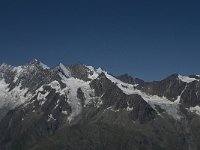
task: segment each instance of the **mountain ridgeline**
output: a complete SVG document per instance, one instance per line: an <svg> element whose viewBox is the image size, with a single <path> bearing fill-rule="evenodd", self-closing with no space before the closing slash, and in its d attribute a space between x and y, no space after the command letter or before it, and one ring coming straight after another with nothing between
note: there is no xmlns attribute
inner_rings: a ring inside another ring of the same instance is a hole
<svg viewBox="0 0 200 150"><path fill-rule="evenodd" d="M200 150L200 75L182 76L178 74L174 74L160 81L146 82L140 79L132 77L126 74L117 77L112 75L100 68L96 68L82 64L66 65L60 63L57 67L50 68L36 59L24 65L16 67L5 64L0 65L0 150L101 150Z"/></svg>

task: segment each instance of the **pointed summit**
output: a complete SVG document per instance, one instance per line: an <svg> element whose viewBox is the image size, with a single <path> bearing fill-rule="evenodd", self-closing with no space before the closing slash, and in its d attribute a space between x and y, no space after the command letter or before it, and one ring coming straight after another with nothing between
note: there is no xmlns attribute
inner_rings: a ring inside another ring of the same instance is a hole
<svg viewBox="0 0 200 150"><path fill-rule="evenodd" d="M7 64L6 63L2 63L0 66L1 67L7 66Z"/></svg>
<svg viewBox="0 0 200 150"><path fill-rule="evenodd" d="M30 60L28 64L39 64L40 62L40 61L34 58L33 60L32 58L31 62Z"/></svg>
<svg viewBox="0 0 200 150"><path fill-rule="evenodd" d="M0 69L12 69L13 67L14 66L4 63L3 62L0 66Z"/></svg>
<svg viewBox="0 0 200 150"><path fill-rule="evenodd" d="M28 65L33 65L39 67L41 67L43 69L50 69L50 67L48 67L48 66L37 59L33 58L35 59L33 59L26 65L30 66Z"/></svg>

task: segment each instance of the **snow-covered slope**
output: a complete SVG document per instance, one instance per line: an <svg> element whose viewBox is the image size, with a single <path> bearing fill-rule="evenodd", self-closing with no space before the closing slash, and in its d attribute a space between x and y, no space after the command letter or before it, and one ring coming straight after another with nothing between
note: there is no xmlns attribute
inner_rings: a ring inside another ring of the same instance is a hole
<svg viewBox="0 0 200 150"><path fill-rule="evenodd" d="M195 81L200 81L198 79L189 77L188 76L184 76L178 75L178 78L182 81L188 83Z"/></svg>
<svg viewBox="0 0 200 150"><path fill-rule="evenodd" d="M88 80L77 78L72 75L73 69L61 63L58 67L54 68L50 68L37 60L32 61L32 62L22 66L15 67L9 66L5 64L1 65L0 70L1 77L0 78L0 109L7 108L7 111L25 103L33 103L33 101L39 101L41 106L47 102L48 97L52 94L51 91L46 92L44 86L48 86L53 89L62 96L65 96L67 104L71 107L71 112L70 114L63 110L63 114L67 115L68 120L70 122L77 116L82 112L83 107L85 107L92 102L97 100L96 104L97 108L103 104L101 98L96 96L94 91L89 84L94 80L98 79L101 74L105 74L106 78L116 85L124 94L129 95L140 95L144 101L145 101L161 116L160 112L158 112L157 107L158 106L175 119L179 120L182 118L182 114L180 112L179 107L181 104L182 95L185 94L189 84L194 81L199 81L198 79L184 76L178 75L179 80L186 83L186 85L180 95L173 101L172 101L164 96L161 96L148 94L140 89L138 84L130 84L123 82L100 68L96 69L93 67L84 65L87 69L87 76ZM199 114L199 105L192 106L187 110ZM84 105L78 94L78 89L83 93ZM128 105L126 111L132 111L134 108ZM57 106L60 100L58 99L56 104ZM80 74L84 74L81 71ZM28 84L31 83L31 86Z"/></svg>
<svg viewBox="0 0 200 150"><path fill-rule="evenodd" d="M57 67L50 68L38 60L34 60L24 65L16 67L6 64L0 65L0 149L4 150L11 149L41 149L86 149L89 147L93 149L116 149L120 147L123 149L148 149L152 146L151 150L156 149L183 149L192 146L199 141L199 133L196 133L199 126L200 114L200 79L198 75L184 76L174 74L161 81L148 82L126 75L117 78L101 68L97 69L93 67L80 64L70 65L63 65L61 62ZM48 146L44 148L43 142ZM195 139L193 143L190 142ZM195 147L193 149L200 149Z"/></svg>
<svg viewBox="0 0 200 150"><path fill-rule="evenodd" d="M149 95L145 93L140 90L136 89L137 85L137 84L134 85L125 83L114 77L101 69L96 70L92 67L87 67L89 68L94 72L92 76L89 76L90 78L95 79L96 76L97 78L99 74L103 72L109 80L110 80L118 86L125 94L129 95L133 94L137 94L139 95L148 103L155 109L156 104L157 105L161 107L163 109L170 115L176 119L180 119L181 117L181 115L179 113L179 103L175 102L172 102L165 97L160 97L156 95Z"/></svg>
<svg viewBox="0 0 200 150"><path fill-rule="evenodd" d="M30 99L32 95L29 93L27 88L21 88L21 84L20 84L16 86L11 90L9 90L9 84L6 83L4 79L1 79L0 82L0 114L0 120L9 110L13 109L18 106L24 103L28 100L30 100Z"/></svg>

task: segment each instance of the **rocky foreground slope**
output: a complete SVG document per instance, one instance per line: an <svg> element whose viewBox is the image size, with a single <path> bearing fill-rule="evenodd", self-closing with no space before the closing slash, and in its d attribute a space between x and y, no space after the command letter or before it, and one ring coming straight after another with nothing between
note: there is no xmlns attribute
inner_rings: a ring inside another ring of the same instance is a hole
<svg viewBox="0 0 200 150"><path fill-rule="evenodd" d="M199 75L183 76L174 74L161 81L148 82L132 77L127 74L115 77L100 68L96 69L90 66L80 64L70 65L66 65L60 64L53 68L49 68L38 60L34 60L20 67L15 67L5 64L0 65L0 150L7 150L82 150L177 150L200 150L200 77Z"/></svg>

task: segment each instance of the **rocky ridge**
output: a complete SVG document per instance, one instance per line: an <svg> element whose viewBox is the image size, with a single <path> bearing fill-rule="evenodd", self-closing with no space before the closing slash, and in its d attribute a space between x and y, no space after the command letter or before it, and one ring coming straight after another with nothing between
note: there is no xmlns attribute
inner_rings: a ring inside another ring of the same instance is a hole
<svg viewBox="0 0 200 150"><path fill-rule="evenodd" d="M51 149L50 145L56 149L157 149L198 149L200 145L197 142L200 138L198 134L194 132L199 127L200 103L200 75L182 76L178 74L174 74L160 81L146 82L140 79L132 77L126 74L116 77L112 75L100 68L96 69L92 67L81 64L69 65L63 65L61 62L57 67L50 68L36 59L22 66L14 67L3 63L0 67L0 141L0 147L2 150L17 149ZM80 143L79 147L76 142ZM174 139L173 143L170 139Z"/></svg>

